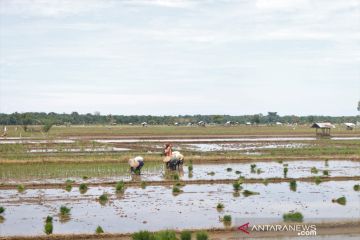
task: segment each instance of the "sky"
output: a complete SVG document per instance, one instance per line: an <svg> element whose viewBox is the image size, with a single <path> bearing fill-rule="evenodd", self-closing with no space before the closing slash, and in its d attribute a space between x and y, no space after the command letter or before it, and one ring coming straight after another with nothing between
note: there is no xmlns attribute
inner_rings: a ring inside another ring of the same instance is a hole
<svg viewBox="0 0 360 240"><path fill-rule="evenodd" d="M0 0L0 113L23 112L72 112L132 115L224 114L237 115L264 113L275 111L282 115L358 115L357 103L360 99L360 0L193 0L122 0Z"/></svg>

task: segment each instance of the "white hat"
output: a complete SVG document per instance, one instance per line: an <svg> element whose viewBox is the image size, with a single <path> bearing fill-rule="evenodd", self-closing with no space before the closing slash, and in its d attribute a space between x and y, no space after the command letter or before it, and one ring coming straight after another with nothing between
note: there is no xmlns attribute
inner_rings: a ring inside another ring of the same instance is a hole
<svg viewBox="0 0 360 240"><path fill-rule="evenodd" d="M138 156L134 158L135 160L135 161L139 162L143 162L144 161L143 157L139 156Z"/></svg>
<svg viewBox="0 0 360 240"><path fill-rule="evenodd" d="M139 162L134 159L136 158L130 158L128 161L129 165L134 168L137 168L139 166Z"/></svg>

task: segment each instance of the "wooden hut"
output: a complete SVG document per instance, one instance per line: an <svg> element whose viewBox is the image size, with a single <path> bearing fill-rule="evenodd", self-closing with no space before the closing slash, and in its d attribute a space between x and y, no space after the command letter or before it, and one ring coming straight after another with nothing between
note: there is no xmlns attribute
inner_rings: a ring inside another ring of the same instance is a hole
<svg viewBox="0 0 360 240"><path fill-rule="evenodd" d="M311 127L311 128L315 128L316 130L316 135L319 136L330 136L331 127L332 128L334 128L334 125L330 124L332 123L326 122L324 123L314 123Z"/></svg>

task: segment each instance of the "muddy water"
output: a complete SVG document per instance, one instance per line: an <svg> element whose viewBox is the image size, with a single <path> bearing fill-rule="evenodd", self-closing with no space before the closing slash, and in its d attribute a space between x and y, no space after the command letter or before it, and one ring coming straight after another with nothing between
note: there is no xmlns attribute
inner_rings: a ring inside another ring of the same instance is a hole
<svg viewBox="0 0 360 240"><path fill-rule="evenodd" d="M304 221L312 222L320 218L325 221L352 220L360 220L360 194L352 189L356 181L347 181L345 182L326 182L319 185L311 183L298 183L296 192L290 191L288 183L279 183L266 185L260 184L243 184L244 189L258 192L261 194L245 197L240 192L240 196L234 196L232 186L228 184L200 185L189 185L182 187L183 193L174 196L170 187L158 186L149 186L144 189L133 187L128 187L123 195L116 195L113 188L107 187L92 187L84 194L80 194L77 188L69 192L58 189L48 189L28 190L21 194L14 190L2 190L0 196L0 204L6 208L4 219L0 225L0 231L2 235L28 235L43 234L43 219L48 215L54 216L54 233L93 233L99 224L107 232L113 233L132 232L140 230L181 229L223 227L218 218L228 213L234 218L248 219L253 222L258 218L268 218L270 223L282 221L282 214L291 211L300 211L304 216ZM63 223L58 216L58 212L61 205L65 205L71 208L71 219ZM109 194L110 201L102 206L96 199L104 192ZM333 203L330 200L345 195L347 202L345 206ZM215 208L219 201L225 205L224 212L218 212Z"/></svg>
<svg viewBox="0 0 360 240"><path fill-rule="evenodd" d="M60 152L59 149L50 148L42 149L31 149L27 151L30 153L43 153L62 152L116 152L129 151L132 149L126 148L112 147L109 147L105 148L70 148L62 149Z"/></svg>
<svg viewBox="0 0 360 240"><path fill-rule="evenodd" d="M190 144L182 145L188 150L204 152L221 151L239 151L239 150L243 151L267 149L284 148L300 148L308 146L310 146L309 144L297 143L278 144L256 143L227 143L219 144L221 143L216 144L212 143L202 143L200 144Z"/></svg>
<svg viewBox="0 0 360 240"><path fill-rule="evenodd" d="M344 160L345 161L334 160L328 161L327 164L323 161L306 161L285 161L281 163L275 162L238 163L216 164L194 164L192 177L189 177L189 172L187 167L183 167L184 171L182 178L187 180L190 179L235 179L242 175L246 178L279 178L283 177L283 172L284 166L288 168L287 178L299 178L304 177L319 176L323 175L323 170L329 170L329 176L360 176L360 162ZM311 168L315 166L318 170L317 174L311 173ZM257 164L253 172L251 170L251 164ZM227 171L229 167L232 171ZM261 171L258 173L258 168Z"/></svg>
<svg viewBox="0 0 360 240"><path fill-rule="evenodd" d="M250 165L255 163L234 163L212 164L194 164L192 174L189 174L188 167L184 166L182 171L179 171L180 178L184 180L205 180L228 179L236 179L240 176L247 178L279 178L283 177L283 170L286 165L288 169L287 177L294 178L321 176L323 175L323 170L328 170L330 176L360 176L360 162L356 161L342 160L329 160L327 164L323 161L313 161L305 160L303 161L284 161L283 163L273 162L256 162L256 167L252 173ZM127 181L132 180L127 163L94 163L64 164L44 163L34 164L3 164L0 170L0 183L64 183L66 179L71 179L79 183L83 182L88 183L97 183L122 180ZM160 181L166 179L171 172L165 171L162 163L146 163L143 169L139 180L148 181ZM315 167L319 170L317 174L311 173L311 167ZM82 179L85 175L88 179ZM227 170L231 167L231 171Z"/></svg>

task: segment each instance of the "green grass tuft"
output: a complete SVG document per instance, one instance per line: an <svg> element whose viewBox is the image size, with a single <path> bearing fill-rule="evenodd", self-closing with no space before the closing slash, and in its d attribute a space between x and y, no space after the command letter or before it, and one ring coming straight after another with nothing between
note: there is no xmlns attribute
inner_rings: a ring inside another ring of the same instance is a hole
<svg viewBox="0 0 360 240"><path fill-rule="evenodd" d="M283 172L284 178L287 178L288 168L286 167L284 167Z"/></svg>
<svg viewBox="0 0 360 240"><path fill-rule="evenodd" d="M70 213L71 209L66 207L66 205L65 207L64 205L60 207L60 215L63 216L68 216Z"/></svg>
<svg viewBox="0 0 360 240"><path fill-rule="evenodd" d="M48 235L52 234L53 230L53 226L52 222L46 222L44 226L44 232Z"/></svg>
<svg viewBox="0 0 360 240"><path fill-rule="evenodd" d="M5 212L5 208L1 206L0 207L0 214L1 214Z"/></svg>
<svg viewBox="0 0 360 240"><path fill-rule="evenodd" d="M46 223L50 223L48 222L52 223L53 219L51 216L47 216L45 220Z"/></svg>
<svg viewBox="0 0 360 240"><path fill-rule="evenodd" d="M239 181L235 181L233 184L233 188L236 192L237 191L241 190L242 186L241 188L241 182Z"/></svg>
<svg viewBox="0 0 360 240"><path fill-rule="evenodd" d="M231 215L224 215L223 219L222 217L223 222L227 223L231 223L232 219Z"/></svg>
<svg viewBox="0 0 360 240"><path fill-rule="evenodd" d="M19 192L21 193L25 191L25 186L21 184L20 183L17 187L18 192Z"/></svg>
<svg viewBox="0 0 360 240"><path fill-rule="evenodd" d="M100 234L104 233L104 232L101 226L98 226L95 231L97 233L95 234Z"/></svg>
<svg viewBox="0 0 360 240"><path fill-rule="evenodd" d="M79 189L80 193L86 193L86 192L88 189L87 185L84 183L83 183L79 185Z"/></svg>
<svg viewBox="0 0 360 240"><path fill-rule="evenodd" d="M120 181L116 183L115 188L115 189L117 193L124 192L125 188L125 185L123 181Z"/></svg>
<svg viewBox="0 0 360 240"><path fill-rule="evenodd" d="M343 197L341 197L337 199L333 199L332 202L334 202L335 204L335 202L341 205L346 205L346 199L343 195Z"/></svg>
<svg viewBox="0 0 360 240"><path fill-rule="evenodd" d="M224 208L224 204L220 203L218 203L216 208L219 210L222 210Z"/></svg>
<svg viewBox="0 0 360 240"><path fill-rule="evenodd" d="M316 176L315 178L315 182L318 186L322 181L320 176Z"/></svg>
<svg viewBox="0 0 360 240"><path fill-rule="evenodd" d="M201 231L203 232L197 232L196 235L196 240L208 240L209 237L208 236L207 232Z"/></svg>
<svg viewBox="0 0 360 240"><path fill-rule="evenodd" d="M187 230L183 231L182 231L180 235L180 240L190 240L192 239L192 235L190 231L185 231Z"/></svg>
<svg viewBox="0 0 360 240"><path fill-rule="evenodd" d="M173 186L172 192L174 193L172 194L178 194L182 192L180 188L177 186Z"/></svg>
<svg viewBox="0 0 360 240"><path fill-rule="evenodd" d="M253 195L259 195L260 193L247 190L244 190L243 194L245 197Z"/></svg>
<svg viewBox="0 0 360 240"><path fill-rule="evenodd" d="M165 231L160 231L156 233L155 234L155 240L177 240L176 236L176 232L172 230L163 230Z"/></svg>
<svg viewBox="0 0 360 240"><path fill-rule="evenodd" d="M108 200L108 194L104 193L103 194L99 196L99 202L103 204L106 204L104 203L108 202L109 198Z"/></svg>
<svg viewBox="0 0 360 240"><path fill-rule="evenodd" d="M323 170L323 175L325 176L329 176L329 171L327 170Z"/></svg>
<svg viewBox="0 0 360 240"><path fill-rule="evenodd" d="M357 184L353 186L354 191L360 191L360 185L358 184Z"/></svg>
<svg viewBox="0 0 360 240"><path fill-rule="evenodd" d="M133 233L132 236L132 240L155 240L154 235L154 234L148 231L139 231L141 232Z"/></svg>
<svg viewBox="0 0 360 240"><path fill-rule="evenodd" d="M145 181L141 181L141 188L144 189L146 188L147 184Z"/></svg>
<svg viewBox="0 0 360 240"><path fill-rule="evenodd" d="M297 188L297 184L295 180L291 180L290 183L290 190L295 192Z"/></svg>
<svg viewBox="0 0 360 240"><path fill-rule="evenodd" d="M318 172L317 168L316 167L312 167L311 170L312 175L313 174L317 174Z"/></svg>
<svg viewBox="0 0 360 240"><path fill-rule="evenodd" d="M232 170L232 168L227 168L227 170L226 168L227 172L231 172Z"/></svg>
<svg viewBox="0 0 360 240"><path fill-rule="evenodd" d="M283 220L286 222L302 222L303 220L303 216L300 212L296 212L294 213L289 213L283 214Z"/></svg>

